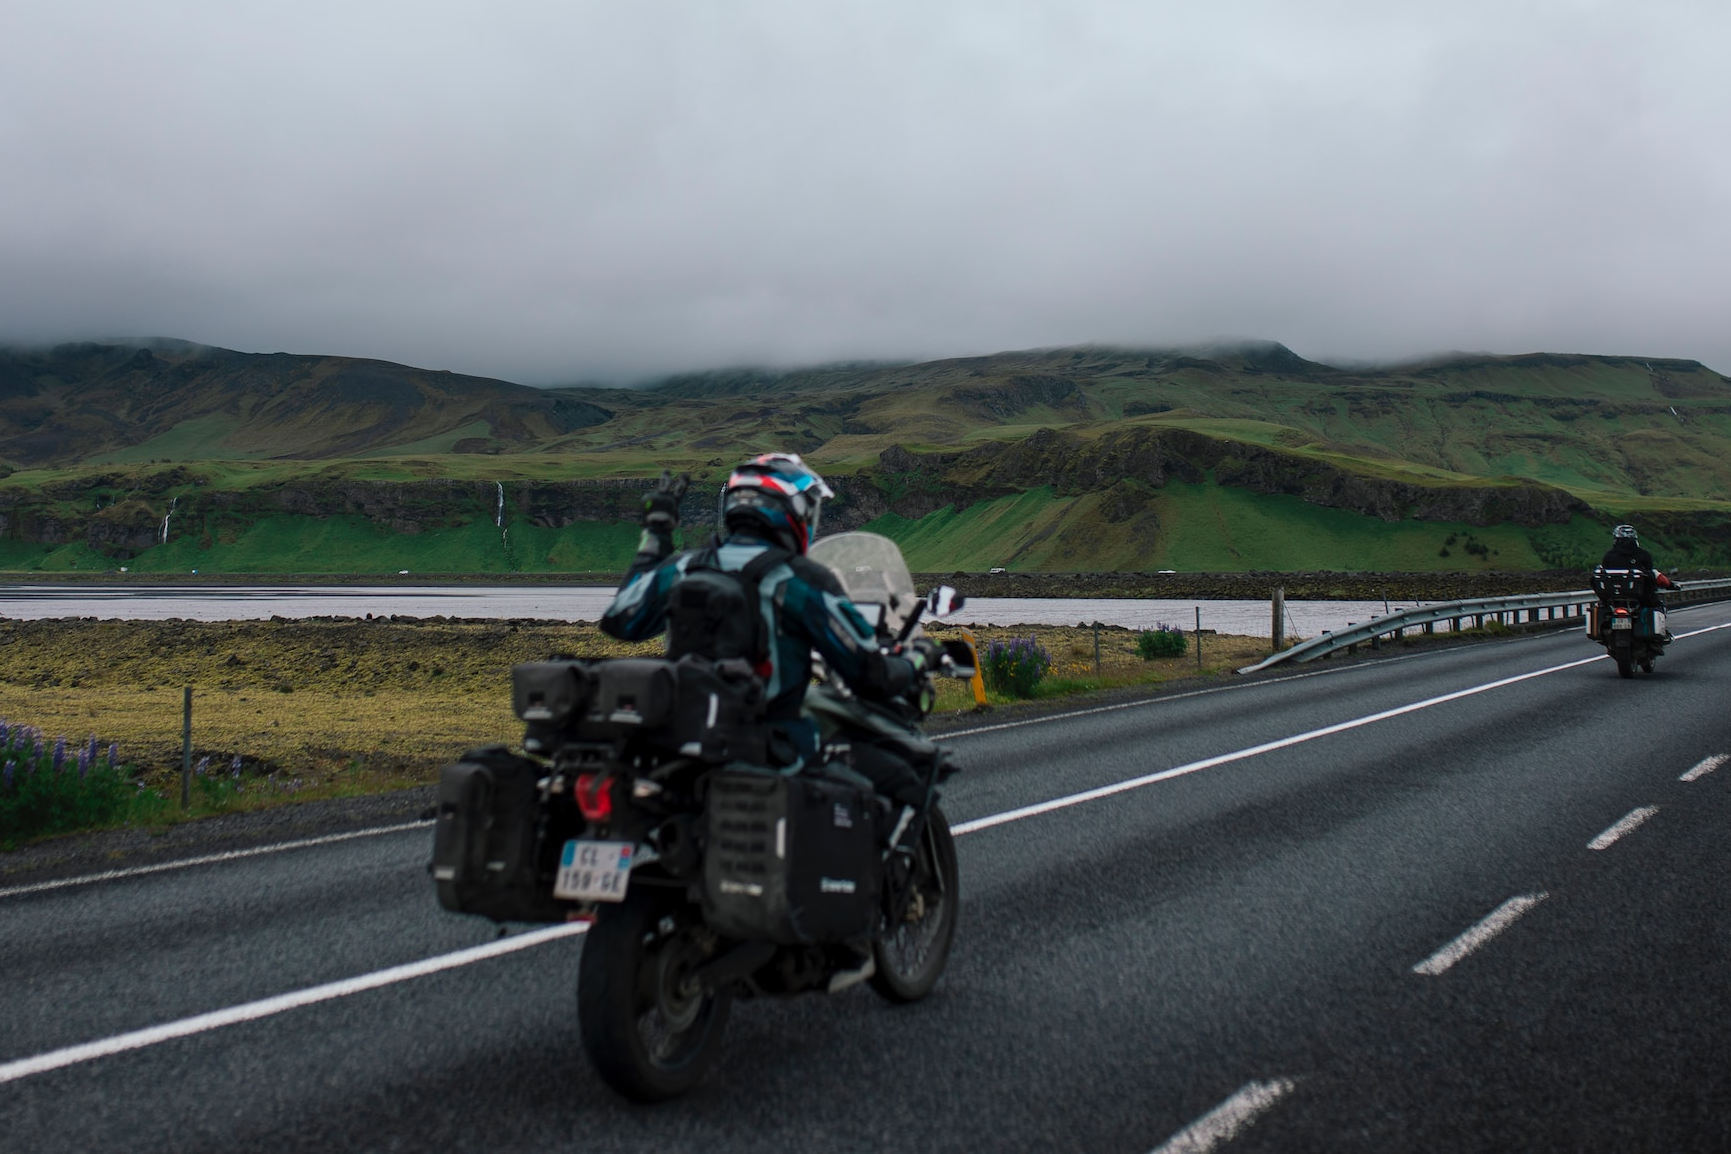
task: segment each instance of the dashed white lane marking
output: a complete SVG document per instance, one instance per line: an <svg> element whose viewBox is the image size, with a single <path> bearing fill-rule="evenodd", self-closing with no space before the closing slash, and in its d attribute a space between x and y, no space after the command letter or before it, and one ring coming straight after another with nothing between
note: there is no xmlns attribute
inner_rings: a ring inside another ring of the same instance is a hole
<svg viewBox="0 0 1731 1154"><path fill-rule="evenodd" d="M486 960L586 932L588 923L570 923L509 937L475 947L199 1015L172 1022L0 1064L0 1085L44 1072L260 1018Z"/></svg>
<svg viewBox="0 0 1731 1154"><path fill-rule="evenodd" d="M1173 1135L1151 1154L1205 1154L1230 1140L1293 1089L1296 1083L1290 1079L1274 1079L1269 1081L1248 1083L1215 1108Z"/></svg>
<svg viewBox="0 0 1731 1154"><path fill-rule="evenodd" d="M1548 896L1544 891L1534 894L1517 896L1508 900L1474 926L1419 963L1412 967L1413 972L1433 976L1441 974L1504 930L1526 912Z"/></svg>
<svg viewBox="0 0 1731 1154"><path fill-rule="evenodd" d="M201 865L218 863L405 831L426 828L435 823L429 821L418 821L328 835L141 866L117 869L103 872L0 889L0 898L10 897L100 882L159 873Z"/></svg>
<svg viewBox="0 0 1731 1154"><path fill-rule="evenodd" d="M1683 782L1692 782L1712 772L1731 759L1731 754L1718 754L1703 759L1680 776L1679 780Z"/></svg>
<svg viewBox="0 0 1731 1154"><path fill-rule="evenodd" d="M1587 843L1589 849L1597 851L1605 849L1642 824L1658 812L1658 806L1644 806L1635 809Z"/></svg>
<svg viewBox="0 0 1731 1154"><path fill-rule="evenodd" d="M1148 785L1294 746L1547 675L1609 659L1598 655L1470 687L1273 741L1085 791L960 823L954 826L952 832L959 836L1144 787Z"/></svg>

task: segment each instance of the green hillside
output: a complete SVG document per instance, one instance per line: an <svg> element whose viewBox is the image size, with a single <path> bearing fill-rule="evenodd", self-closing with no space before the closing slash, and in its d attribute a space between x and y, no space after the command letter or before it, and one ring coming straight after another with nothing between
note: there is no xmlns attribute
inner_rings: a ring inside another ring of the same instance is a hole
<svg viewBox="0 0 1731 1154"><path fill-rule="evenodd" d="M1459 569L1567 566L1593 554L1609 522L1630 517L1678 560L1731 563L1731 381L1692 361L1571 355L1465 356L1385 369L1333 369L1271 344L1202 350L1056 349L914 364L856 364L787 372L739 371L687 375L632 389L544 389L349 358L246 354L160 341L0 352L0 512L0 567L44 571L119 567L148 572L450 572L598 570L622 567L636 539L629 523L643 480L670 466L698 477L685 516L701 532L718 482L741 456L776 447L804 452L840 489L830 527L872 526L902 540L915 567L1046 570ZM159 527L172 505L177 519L165 545ZM506 490L501 534L496 489Z"/></svg>
<svg viewBox="0 0 1731 1154"><path fill-rule="evenodd" d="M1088 568L1129 571L1232 572L1267 570L1361 570L1423 572L1563 568L1591 564L1605 549L1603 528L1585 516L1541 531L1505 524L1479 528L1464 523L1405 520L1391 524L1366 515L1318 507L1293 497L1260 495L1218 485L1172 483L1149 501L1146 510L1129 523L1111 521L1097 495L1063 499L1044 488L955 511L950 508L915 521L889 514L865 526L898 541L914 570L1066 570L1075 556L1087 554L1097 562Z"/></svg>

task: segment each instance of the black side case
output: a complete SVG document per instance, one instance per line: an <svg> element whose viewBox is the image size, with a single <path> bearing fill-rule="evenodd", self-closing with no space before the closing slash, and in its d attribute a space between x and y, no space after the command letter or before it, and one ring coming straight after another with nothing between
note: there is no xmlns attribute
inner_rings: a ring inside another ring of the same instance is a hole
<svg viewBox="0 0 1731 1154"><path fill-rule="evenodd" d="M712 776L706 815L707 847L704 864L704 911L710 927L729 937L789 944L825 944L860 938L874 932L880 908L881 863L875 826L876 805L870 785L850 775L806 773L791 776L751 770L728 770Z"/></svg>
<svg viewBox="0 0 1731 1154"><path fill-rule="evenodd" d="M574 906L552 898L554 864L542 837L538 780L544 772L536 762L510 753L504 746L489 746L466 753L461 761L441 769L432 869L440 904L449 911L485 916L496 921L563 922Z"/></svg>

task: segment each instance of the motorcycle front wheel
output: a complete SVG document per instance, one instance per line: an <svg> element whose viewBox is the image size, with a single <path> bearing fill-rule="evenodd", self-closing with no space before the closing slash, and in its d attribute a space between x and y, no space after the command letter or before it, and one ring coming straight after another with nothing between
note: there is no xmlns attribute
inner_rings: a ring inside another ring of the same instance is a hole
<svg viewBox="0 0 1731 1154"><path fill-rule="evenodd" d="M873 945L876 971L870 980L875 991L890 1002L907 1003L927 997L946 967L957 923L959 900L956 854L952 835L942 811L933 805L918 844L911 874L912 894L904 916L894 925L885 925Z"/></svg>
<svg viewBox="0 0 1731 1154"><path fill-rule="evenodd" d="M582 1044L595 1068L612 1088L628 1098L647 1103L681 1096L700 1082L718 1055L732 999L726 991L705 995L688 980L691 972L710 958L695 909L674 896L646 886L632 889L625 903L602 908L584 943L578 975L578 1015Z"/></svg>

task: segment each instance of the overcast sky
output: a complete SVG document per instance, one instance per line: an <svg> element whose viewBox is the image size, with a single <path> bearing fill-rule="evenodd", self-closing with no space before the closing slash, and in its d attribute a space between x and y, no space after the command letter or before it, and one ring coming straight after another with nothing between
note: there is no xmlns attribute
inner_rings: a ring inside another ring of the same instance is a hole
<svg viewBox="0 0 1731 1154"><path fill-rule="evenodd" d="M1450 350L1614 352L1697 358L1731 373L1731 79L1731 4L1330 0L1196 3L645 0L449 3L436 0L19 0L0 6L0 341L166 334L245 350L343 353L547 384L730 365L945 356L1083 342L1163 345L1229 335L1278 340L1317 360L1392 359Z"/></svg>

